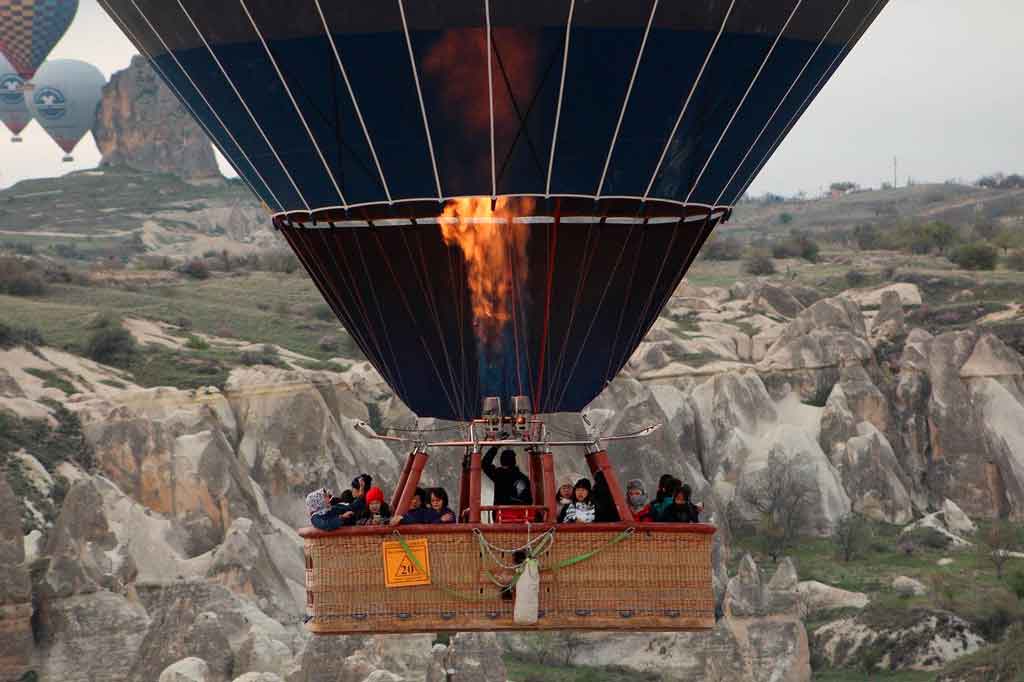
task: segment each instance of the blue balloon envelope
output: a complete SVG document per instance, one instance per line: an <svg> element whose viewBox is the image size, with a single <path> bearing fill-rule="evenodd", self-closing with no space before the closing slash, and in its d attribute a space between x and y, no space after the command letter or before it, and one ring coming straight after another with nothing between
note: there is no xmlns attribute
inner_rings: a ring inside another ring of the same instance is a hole
<svg viewBox="0 0 1024 682"><path fill-rule="evenodd" d="M277 225L353 338L400 397L419 415L461 419L476 416L484 396L529 395L537 413L582 410L620 370L654 322L712 229L723 219L885 5L887 0L685 0L463 0L327 1L99 0L203 125L228 160L272 212Z"/></svg>

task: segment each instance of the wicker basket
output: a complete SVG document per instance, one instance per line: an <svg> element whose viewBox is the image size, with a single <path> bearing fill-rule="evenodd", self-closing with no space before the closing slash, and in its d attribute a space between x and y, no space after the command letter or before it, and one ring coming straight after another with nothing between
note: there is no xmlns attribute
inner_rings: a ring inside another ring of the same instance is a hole
<svg viewBox="0 0 1024 682"><path fill-rule="evenodd" d="M564 525L556 526L547 549L541 554L540 617L536 625L522 626L513 623L513 601L503 598L495 581L506 584L514 578L512 555L493 548L518 548L553 527L549 525L493 525L401 526L397 528L404 543L427 540L430 584L396 587L386 587L383 543L397 541L394 527L353 528L327 533L308 528L300 531L305 543L308 626L313 633L480 631L549 629L678 631L709 629L715 624L711 574L711 547L715 527L703 524L656 524Z"/></svg>

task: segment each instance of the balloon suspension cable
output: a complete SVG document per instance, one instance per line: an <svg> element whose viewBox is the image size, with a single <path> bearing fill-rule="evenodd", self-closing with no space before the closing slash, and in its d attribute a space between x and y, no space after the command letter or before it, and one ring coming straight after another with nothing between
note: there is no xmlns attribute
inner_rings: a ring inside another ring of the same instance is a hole
<svg viewBox="0 0 1024 682"><path fill-rule="evenodd" d="M566 440L533 439L528 434L523 438L504 437L494 438L477 438L472 436L468 439L429 441L390 435L379 434L365 421L356 421L355 428L368 438L381 441L410 444L425 451L432 448L455 447L463 447L478 450L482 447L523 447L544 450L551 448L572 447L582 447L592 451L602 450L604 443L644 438L650 436L662 427L662 423L655 423L637 431L622 434L600 435L590 438ZM482 419L470 423L470 427L482 423Z"/></svg>

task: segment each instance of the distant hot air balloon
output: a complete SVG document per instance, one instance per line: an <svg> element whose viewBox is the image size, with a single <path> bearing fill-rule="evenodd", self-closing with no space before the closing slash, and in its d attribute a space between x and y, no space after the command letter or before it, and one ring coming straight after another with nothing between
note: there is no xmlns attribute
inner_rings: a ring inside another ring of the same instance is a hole
<svg viewBox="0 0 1024 682"><path fill-rule="evenodd" d="M97 110L106 80L102 73L93 65L75 60L53 60L45 63L39 70L34 80L34 89L26 93L26 101L31 114L56 143L66 152L65 162L74 161L71 152L86 133L91 130L95 122Z"/></svg>
<svg viewBox="0 0 1024 682"><path fill-rule="evenodd" d="M14 70L6 59L0 54L0 120L13 133L12 142L21 142L20 132L28 125L32 118L25 102L25 94L22 90L24 85L24 80Z"/></svg>
<svg viewBox="0 0 1024 682"><path fill-rule="evenodd" d="M26 81L30 80L68 29L77 12L78 0L0 0L0 53L5 55L20 77Z"/></svg>

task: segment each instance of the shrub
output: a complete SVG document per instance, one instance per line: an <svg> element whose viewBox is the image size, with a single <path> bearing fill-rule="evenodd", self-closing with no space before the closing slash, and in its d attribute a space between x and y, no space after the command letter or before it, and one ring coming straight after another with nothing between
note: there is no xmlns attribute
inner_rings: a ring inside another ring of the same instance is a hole
<svg viewBox="0 0 1024 682"><path fill-rule="evenodd" d="M85 352L86 356L99 363L117 366L124 366L129 362L136 350L135 340L129 332L120 326L104 326L93 333L87 341Z"/></svg>
<svg viewBox="0 0 1024 682"><path fill-rule="evenodd" d="M1008 269L1016 271L1024 271L1024 251L1021 250L1017 250L1010 253L1006 256L1005 262Z"/></svg>
<svg viewBox="0 0 1024 682"><path fill-rule="evenodd" d="M24 328L16 327L0 322L0 350L22 345L30 347L44 345L44 340L39 330L33 327L28 327Z"/></svg>
<svg viewBox="0 0 1024 682"><path fill-rule="evenodd" d="M719 261L732 261L739 260L742 256L743 248L741 242L733 236L711 240L702 250L702 254L706 260Z"/></svg>
<svg viewBox="0 0 1024 682"><path fill-rule="evenodd" d="M936 529L927 527L919 527L910 532L903 535L901 542L910 542L916 547L923 547L938 550L943 550L947 549L950 543L950 539L945 535Z"/></svg>
<svg viewBox="0 0 1024 682"><path fill-rule="evenodd" d="M1020 571L1017 571L1009 576L1009 586L1011 590L1016 595L1019 600L1024 600L1024 572Z"/></svg>
<svg viewBox="0 0 1024 682"><path fill-rule="evenodd" d="M772 256L777 259L790 258L801 258L810 262L817 262L820 248L818 244L802 231L792 230L789 237L772 245Z"/></svg>
<svg viewBox="0 0 1024 682"><path fill-rule="evenodd" d="M847 563L862 554L869 540L870 532L865 520L861 515L854 513L849 513L840 518L834 529L832 537L838 558Z"/></svg>
<svg viewBox="0 0 1024 682"><path fill-rule="evenodd" d="M334 313L330 306L326 304L315 304L311 309L312 314L316 319L324 321L330 321L334 320Z"/></svg>
<svg viewBox="0 0 1024 682"><path fill-rule="evenodd" d="M48 287L43 275L33 263L17 258L0 258L0 293L16 296L38 296L46 293Z"/></svg>
<svg viewBox="0 0 1024 682"><path fill-rule="evenodd" d="M179 268L180 272L194 279L204 280L210 278L210 271L208 265L202 259L193 259L188 261Z"/></svg>
<svg viewBox="0 0 1024 682"><path fill-rule="evenodd" d="M190 349L195 350L207 350L210 346L208 342L203 338L194 334L190 334L187 339L185 346Z"/></svg>
<svg viewBox="0 0 1024 682"><path fill-rule="evenodd" d="M858 287L863 285L867 281L867 276L864 272L856 270L851 270L846 273L845 278L847 285L851 287Z"/></svg>
<svg viewBox="0 0 1024 682"><path fill-rule="evenodd" d="M962 269L971 270L994 270L998 259L997 249L986 244L973 243L975 244L965 244L953 250L948 257L950 261Z"/></svg>
<svg viewBox="0 0 1024 682"><path fill-rule="evenodd" d="M282 366L277 350L273 345L265 344L258 349L243 351L240 356L240 362L245 365L249 366L256 365Z"/></svg>
<svg viewBox="0 0 1024 682"><path fill-rule="evenodd" d="M776 270L773 262L771 258L764 254L756 254L745 261L743 268L745 273L755 276L762 276L775 274Z"/></svg>

